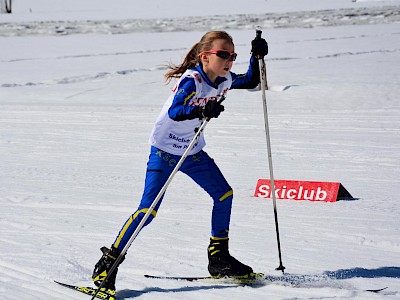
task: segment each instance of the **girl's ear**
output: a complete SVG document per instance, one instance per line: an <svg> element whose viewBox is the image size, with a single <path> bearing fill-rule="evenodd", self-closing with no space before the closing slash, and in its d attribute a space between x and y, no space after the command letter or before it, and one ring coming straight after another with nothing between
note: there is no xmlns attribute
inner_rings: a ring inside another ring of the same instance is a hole
<svg viewBox="0 0 400 300"><path fill-rule="evenodd" d="M203 65L204 65L208 64L209 60L208 56L207 54L203 52L203 53L200 54L199 57Z"/></svg>

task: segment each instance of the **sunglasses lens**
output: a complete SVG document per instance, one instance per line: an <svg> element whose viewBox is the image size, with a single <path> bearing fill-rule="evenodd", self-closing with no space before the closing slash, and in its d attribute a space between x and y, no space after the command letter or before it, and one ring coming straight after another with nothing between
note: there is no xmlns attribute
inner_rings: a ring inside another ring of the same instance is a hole
<svg viewBox="0 0 400 300"><path fill-rule="evenodd" d="M217 51L216 55L221 58L226 59L230 58L231 55L230 52L226 51L218 50L220 51Z"/></svg>
<svg viewBox="0 0 400 300"><path fill-rule="evenodd" d="M235 61L237 57L237 54L233 52L232 53L228 51L224 50L208 50L210 51L205 51L201 53L212 53L219 57L223 59L229 59L231 61Z"/></svg>
<svg viewBox="0 0 400 300"><path fill-rule="evenodd" d="M227 51L219 50L221 51L217 51L216 55L221 58L225 59L229 59L230 61L234 61L236 60L237 54L235 53L231 53L228 51Z"/></svg>

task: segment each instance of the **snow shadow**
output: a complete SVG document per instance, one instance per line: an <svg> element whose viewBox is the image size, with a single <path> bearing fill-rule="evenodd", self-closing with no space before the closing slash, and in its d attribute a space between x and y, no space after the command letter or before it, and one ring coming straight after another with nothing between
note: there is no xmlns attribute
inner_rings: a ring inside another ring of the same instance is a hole
<svg viewBox="0 0 400 300"><path fill-rule="evenodd" d="M119 300L138 297L144 294L153 292L158 293L169 293L184 292L188 292L202 290L213 290L218 289L235 288L235 286L229 285L210 285L208 286L185 286L183 287L166 289L158 287L149 287L142 290L133 290L127 289L119 291L118 291L116 295L118 300Z"/></svg>
<svg viewBox="0 0 400 300"><path fill-rule="evenodd" d="M383 267L375 269L356 268L350 269L345 269L334 271L327 271L323 273L330 278L335 279L339 279L362 278L379 278L383 277L392 278L400 278L400 267Z"/></svg>
<svg viewBox="0 0 400 300"><path fill-rule="evenodd" d="M296 87L299 85L288 85L284 86L280 85L272 85L268 87L268 90L272 92L280 92L288 90L292 88L292 87Z"/></svg>
<svg viewBox="0 0 400 300"><path fill-rule="evenodd" d="M281 276L275 276L267 275L266 279L276 283L280 283L284 285L289 285L295 287L313 287L329 285L327 286L334 286L333 281L338 280L342 280L354 278L380 278L384 277L389 278L400 278L400 267L390 266L392 267L383 267L375 269L358 268L346 269L342 269L335 271L326 271L321 274L311 274L306 275L298 274L292 274L288 273Z"/></svg>

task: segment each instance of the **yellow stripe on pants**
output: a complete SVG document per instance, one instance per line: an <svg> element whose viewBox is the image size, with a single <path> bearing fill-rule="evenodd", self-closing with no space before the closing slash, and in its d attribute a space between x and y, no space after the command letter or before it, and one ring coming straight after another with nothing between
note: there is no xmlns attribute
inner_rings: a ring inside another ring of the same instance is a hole
<svg viewBox="0 0 400 300"><path fill-rule="evenodd" d="M118 247L123 237L128 229L132 223L138 216L140 213L144 213L145 214L149 210L148 208L144 208L144 209L139 210L134 213L125 224L118 237L114 245L115 248L119 248ZM152 217L156 217L157 212L154 209L151 213L154 216Z"/></svg>

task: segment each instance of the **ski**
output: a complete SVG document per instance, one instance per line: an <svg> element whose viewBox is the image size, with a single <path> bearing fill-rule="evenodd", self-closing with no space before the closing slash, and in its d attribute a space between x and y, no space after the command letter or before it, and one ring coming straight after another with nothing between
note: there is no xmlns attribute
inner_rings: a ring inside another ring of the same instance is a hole
<svg viewBox="0 0 400 300"><path fill-rule="evenodd" d="M365 291L370 292L379 293L380 292L387 289L389 287L383 287L385 288L373 289L368 289Z"/></svg>
<svg viewBox="0 0 400 300"><path fill-rule="evenodd" d="M284 279L281 277L274 278L272 277L266 276L262 273L255 273L254 277L246 278L224 277L202 276L170 276L148 275L149 274L143 275L147 278L156 279L175 280L177 281L200 282L211 283L243 285L252 286L257 286L269 284L273 282L281 282L286 283L293 286L301 286L301 284L292 278L292 280ZM388 287L372 289L366 289L365 291L369 292L378 293L387 289Z"/></svg>
<svg viewBox="0 0 400 300"><path fill-rule="evenodd" d="M198 281L210 279L214 279L213 277L209 276L188 277L182 276L165 276L149 275L147 274L143 276L147 278L158 279L176 280L189 281Z"/></svg>
<svg viewBox="0 0 400 300"><path fill-rule="evenodd" d="M97 290L97 288L88 287L72 285L56 281L53 281L56 283L67 288L80 292L87 295L93 296ZM96 299L97 298L105 300L115 300L116 298L116 293L114 290L102 288L96 295Z"/></svg>
<svg viewBox="0 0 400 300"><path fill-rule="evenodd" d="M264 279L264 273L255 273L248 277L224 277L202 276L196 276L192 277L188 276L167 276L147 275L149 274L143 275L147 278L172 280L181 281L198 282L217 283L228 284L243 285L247 285L252 286L265 284L270 282Z"/></svg>

